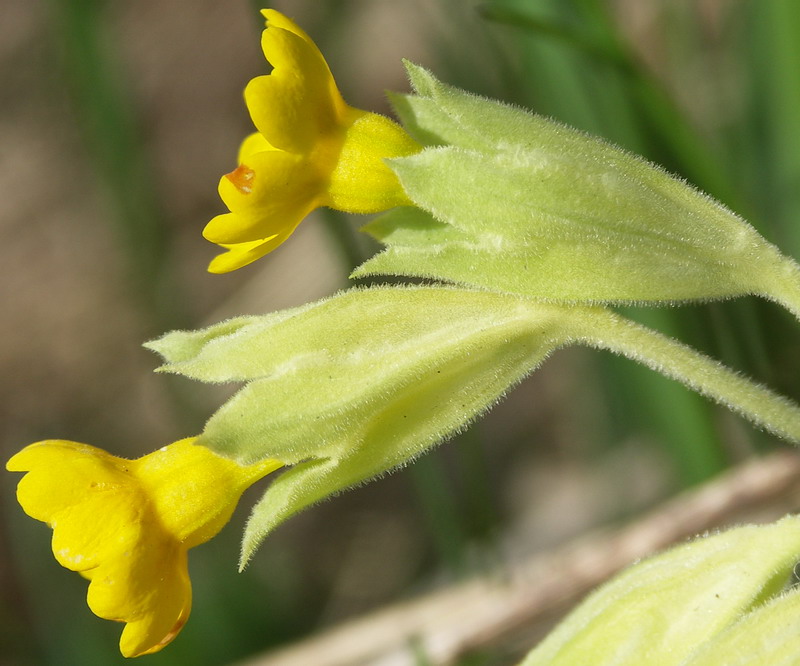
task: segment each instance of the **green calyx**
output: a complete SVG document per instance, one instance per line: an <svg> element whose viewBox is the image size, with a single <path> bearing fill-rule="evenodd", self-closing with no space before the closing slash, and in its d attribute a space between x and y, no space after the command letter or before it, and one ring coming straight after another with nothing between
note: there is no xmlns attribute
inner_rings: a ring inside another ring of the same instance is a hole
<svg viewBox="0 0 800 666"><path fill-rule="evenodd" d="M443 288L376 288L344 292L318 303L257 318L234 320L200 332L175 332L149 345L168 360L162 370L210 382L246 382L245 386L210 418L199 442L245 464L270 456L295 467L277 478L255 510L245 537L245 561L266 533L294 513L331 494L407 463L482 413L564 341L561 309L504 295Z"/></svg>
<svg viewBox="0 0 800 666"><path fill-rule="evenodd" d="M572 303L669 303L756 294L780 302L800 315L800 269L733 212L651 163L598 139L539 116L444 85L423 69L407 64L416 94L392 98L406 129L429 147L414 156L393 160L390 164L416 208L398 208L363 228L387 246L385 250L359 267L353 275L391 274L432 278L552 301Z"/></svg>

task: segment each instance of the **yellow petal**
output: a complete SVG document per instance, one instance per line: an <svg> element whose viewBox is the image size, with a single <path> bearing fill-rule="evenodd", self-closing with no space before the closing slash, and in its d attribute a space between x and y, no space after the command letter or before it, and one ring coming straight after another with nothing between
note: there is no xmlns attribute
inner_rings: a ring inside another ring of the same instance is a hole
<svg viewBox="0 0 800 666"><path fill-rule="evenodd" d="M50 523L53 529L52 550L57 561L64 567L74 571L87 572L100 566L105 562L120 557L121 553L131 552L141 538L139 526L149 515L145 499L135 484L126 484L109 491L89 492L83 501L56 513Z"/></svg>
<svg viewBox="0 0 800 666"><path fill-rule="evenodd" d="M30 472L18 483L17 498L26 513L35 519L51 524L55 516L83 501L89 493L101 492L110 496L127 488L123 470L128 462L113 456L100 449L83 444L62 440L46 440L28 446L13 456L6 464L7 471ZM69 470L69 484L64 479L65 470Z"/></svg>
<svg viewBox="0 0 800 666"><path fill-rule="evenodd" d="M270 145L268 141L258 132L254 132L246 137L240 146L236 163L240 164L246 161L248 157L256 153L269 151L277 149Z"/></svg>
<svg viewBox="0 0 800 666"><path fill-rule="evenodd" d="M300 37L310 44L315 48L317 48L313 41L305 31L292 20L278 11L273 9L262 9L261 14L266 20L267 26L273 26L287 30Z"/></svg>
<svg viewBox="0 0 800 666"><path fill-rule="evenodd" d="M235 217L218 216L208 223L203 232L205 238L217 244L227 244L262 240L280 234L288 235L307 214L319 205L324 196L324 187L319 176L304 158L280 151L269 151L253 154L233 172L222 177L219 184L219 194Z"/></svg>
<svg viewBox="0 0 800 666"><path fill-rule="evenodd" d="M215 257L209 264L208 271L212 273L221 274L233 271L245 266L268 254L286 240L294 229L288 233L274 236L270 238L254 241L235 244L219 244L228 251Z"/></svg>
<svg viewBox="0 0 800 666"><path fill-rule="evenodd" d="M148 537L141 540L137 549L96 569L90 583L87 601L91 610L100 617L125 621L126 625L120 639L120 650L124 656L131 657L158 651L174 639L188 619L191 609L192 593L188 572L186 548L171 539L155 525L147 525Z"/></svg>
<svg viewBox="0 0 800 666"><path fill-rule="evenodd" d="M262 48L266 58L274 67L272 73L252 79L245 88L245 100L254 125L272 146L296 154L308 154L321 135L335 130L339 117L347 108L338 90L326 62L312 41L296 32L279 27L269 21L262 35Z"/></svg>

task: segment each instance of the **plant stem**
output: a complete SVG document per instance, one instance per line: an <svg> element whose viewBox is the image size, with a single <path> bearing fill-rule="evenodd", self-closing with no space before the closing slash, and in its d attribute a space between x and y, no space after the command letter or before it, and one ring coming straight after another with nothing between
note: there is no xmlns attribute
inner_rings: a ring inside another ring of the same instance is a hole
<svg viewBox="0 0 800 666"><path fill-rule="evenodd" d="M784 438L796 443L800 442L800 406L693 349L679 342L625 318L611 311L597 308L584 310L573 322L573 341L614 352L641 363L683 384L739 413L756 424Z"/></svg>

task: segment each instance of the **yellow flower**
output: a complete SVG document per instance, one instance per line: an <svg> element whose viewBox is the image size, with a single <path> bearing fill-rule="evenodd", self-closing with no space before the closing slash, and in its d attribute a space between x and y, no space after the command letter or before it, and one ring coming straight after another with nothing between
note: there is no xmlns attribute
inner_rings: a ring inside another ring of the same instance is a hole
<svg viewBox="0 0 800 666"><path fill-rule="evenodd" d="M191 606L191 587L187 566L187 550L214 537L229 519L242 492L251 484L282 465L273 459L246 467L218 456L189 437L136 460L121 459L91 446L59 439L34 443L13 456L6 465L9 471L28 472L18 484L17 497L26 514L53 527L52 549L58 563L90 580L87 598L89 607L98 617L127 623L121 635L120 650L126 658L156 652L173 640L188 619Z"/></svg>
<svg viewBox="0 0 800 666"><path fill-rule="evenodd" d="M304 217L317 207L325 206L352 213L373 213L409 203L396 177L382 160L413 154L422 148L399 126L388 118L348 106L342 99L325 59L309 36L293 22L275 10L262 10L267 26L262 35L262 47L265 57L275 67L271 73L251 80L245 90L245 100L257 132L246 138L239 151L239 167L220 179L219 194L231 212L213 218L203 231L205 238L228 249L211 262L208 271L217 273L229 272L255 261L285 241Z"/></svg>

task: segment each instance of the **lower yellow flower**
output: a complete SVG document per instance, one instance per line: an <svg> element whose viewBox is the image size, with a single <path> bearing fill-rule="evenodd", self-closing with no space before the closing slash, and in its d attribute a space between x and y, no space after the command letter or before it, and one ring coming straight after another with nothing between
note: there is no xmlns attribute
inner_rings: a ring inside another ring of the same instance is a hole
<svg viewBox="0 0 800 666"><path fill-rule="evenodd" d="M173 640L188 619L191 606L191 587L187 566L187 550L214 537L229 519L242 492L254 482L280 467L282 463L270 459L247 467L218 456L191 438L181 440L136 460L121 459L92 446L61 440L50 440L32 444L13 456L6 465L9 471L28 472L18 484L17 497L26 514L53 527L52 549L58 563L90 580L87 601L90 608L98 617L127 623L120 640L120 650L126 658L156 652Z"/></svg>
<svg viewBox="0 0 800 666"><path fill-rule="evenodd" d="M220 196L231 212L213 218L203 231L205 238L229 250L211 261L209 271L217 273L229 272L248 264L266 254L286 240L305 216L317 207L325 206L352 213L373 213L409 203L399 181L382 160L412 154L422 149L400 126L385 117L351 107L344 102L324 58L310 37L292 21L275 10L262 10L268 25L262 36L262 47L265 57L274 67L272 73L252 79L245 90L246 103L257 131L244 140L239 152L239 167L222 178L219 185Z"/></svg>

